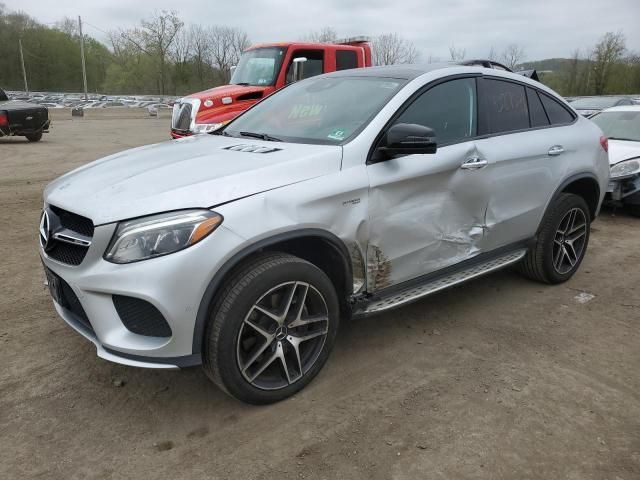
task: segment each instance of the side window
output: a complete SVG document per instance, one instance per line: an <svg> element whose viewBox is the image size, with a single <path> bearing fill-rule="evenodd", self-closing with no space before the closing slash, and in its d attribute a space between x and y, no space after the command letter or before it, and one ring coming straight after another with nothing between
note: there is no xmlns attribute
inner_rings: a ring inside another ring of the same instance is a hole
<svg viewBox="0 0 640 480"><path fill-rule="evenodd" d="M524 86L513 82L491 79L481 79L480 84L480 94L483 121L482 132L492 134L528 129L530 125L528 109Z"/></svg>
<svg viewBox="0 0 640 480"><path fill-rule="evenodd" d="M540 96L548 117L552 125L572 123L575 117L560 103L549 96L541 92Z"/></svg>
<svg viewBox="0 0 640 480"><path fill-rule="evenodd" d="M531 88L526 88L531 127L535 127L548 126L550 123L548 119L538 94L535 90Z"/></svg>
<svg viewBox="0 0 640 480"><path fill-rule="evenodd" d="M293 60L296 58L303 57L307 58L307 61L303 63L303 73L302 78L305 79L322 74L324 70L324 50L296 50L291 56L287 69L286 78L286 84L293 82Z"/></svg>
<svg viewBox="0 0 640 480"><path fill-rule="evenodd" d="M464 141L476 136L476 90L474 77L453 80L434 86L419 96L397 119L393 124L402 123L418 124L432 128L435 132L438 144L444 144Z"/></svg>
<svg viewBox="0 0 640 480"><path fill-rule="evenodd" d="M350 50L337 50L336 53L336 69L337 71L341 70L357 68L357 52Z"/></svg>

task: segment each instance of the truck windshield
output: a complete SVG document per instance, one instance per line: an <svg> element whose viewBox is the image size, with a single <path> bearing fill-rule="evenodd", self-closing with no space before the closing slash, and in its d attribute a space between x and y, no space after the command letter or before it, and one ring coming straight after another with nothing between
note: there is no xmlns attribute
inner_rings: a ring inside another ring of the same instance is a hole
<svg viewBox="0 0 640 480"><path fill-rule="evenodd" d="M238 85L267 86L275 84L285 52L285 48L274 47L251 49L243 53L231 79L230 83Z"/></svg>
<svg viewBox="0 0 640 480"><path fill-rule="evenodd" d="M234 136L256 136L265 140L276 139L297 143L326 144L335 145L344 143L357 135L372 119L388 101L407 82L401 79L363 76L343 77L315 77L295 83L273 94L243 114L218 133Z"/></svg>

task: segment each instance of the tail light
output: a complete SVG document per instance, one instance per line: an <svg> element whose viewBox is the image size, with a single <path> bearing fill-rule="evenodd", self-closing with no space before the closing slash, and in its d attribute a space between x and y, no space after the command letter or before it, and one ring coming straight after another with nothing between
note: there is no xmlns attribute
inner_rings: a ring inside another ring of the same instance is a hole
<svg viewBox="0 0 640 480"><path fill-rule="evenodd" d="M5 127L9 125L7 113L5 112L0 112L0 127Z"/></svg>
<svg viewBox="0 0 640 480"><path fill-rule="evenodd" d="M601 136L600 139L600 144L604 151L607 152L608 152L608 140L605 136Z"/></svg>

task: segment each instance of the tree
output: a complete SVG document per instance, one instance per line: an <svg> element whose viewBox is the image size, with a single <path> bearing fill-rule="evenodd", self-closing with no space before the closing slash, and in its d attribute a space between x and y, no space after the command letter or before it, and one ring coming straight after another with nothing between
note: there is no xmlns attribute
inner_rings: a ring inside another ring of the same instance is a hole
<svg viewBox="0 0 640 480"><path fill-rule="evenodd" d="M456 49L455 45L453 43L449 48L450 57L451 61L455 61L456 62L464 60L464 59L466 55L466 49Z"/></svg>
<svg viewBox="0 0 640 480"><path fill-rule="evenodd" d="M326 26L318 30L307 35L302 39L304 40L316 43L335 43L338 39L336 31L331 27Z"/></svg>
<svg viewBox="0 0 640 480"><path fill-rule="evenodd" d="M238 28L225 26L214 26L209 28L208 32L208 36L210 47L211 62L214 67L218 69L222 77L223 83L227 83L230 78L230 73L231 67L237 64L243 52L251 45L247 34Z"/></svg>
<svg viewBox="0 0 640 480"><path fill-rule="evenodd" d="M168 55L177 35L182 28L184 24L178 17L176 12L163 10L162 12L154 14L149 20L141 20L141 28L136 28L132 30L122 30L122 35L126 40L138 49L156 60L157 64L159 86L161 95L165 96L166 70Z"/></svg>
<svg viewBox="0 0 640 480"><path fill-rule="evenodd" d="M601 95L605 92L612 69L613 65L620 61L626 49L625 44L625 38L622 32L612 33L614 32L607 32L593 49L593 66L594 94Z"/></svg>
<svg viewBox="0 0 640 480"><path fill-rule="evenodd" d="M519 64L523 61L525 57L525 53L524 48L519 45L514 43L507 46L502 54L502 60L505 65L512 70Z"/></svg>
<svg viewBox="0 0 640 480"><path fill-rule="evenodd" d="M372 53L374 65L383 65L400 64L415 63L418 57L418 53L413 43L401 37L396 33L389 33L375 37L372 42Z"/></svg>

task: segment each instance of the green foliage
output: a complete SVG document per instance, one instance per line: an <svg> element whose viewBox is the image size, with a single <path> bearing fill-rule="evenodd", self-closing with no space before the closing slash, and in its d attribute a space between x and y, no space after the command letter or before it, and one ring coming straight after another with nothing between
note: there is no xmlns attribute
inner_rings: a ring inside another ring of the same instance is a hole
<svg viewBox="0 0 640 480"><path fill-rule="evenodd" d="M25 66L30 90L59 91L82 91L82 77L79 38L55 29L40 25L25 14L9 12L0 5L0 85L9 90L20 90L24 89L20 60L18 40L22 39ZM98 91L102 88L107 68L112 61L112 54L104 45L85 35L85 52L89 91Z"/></svg>

